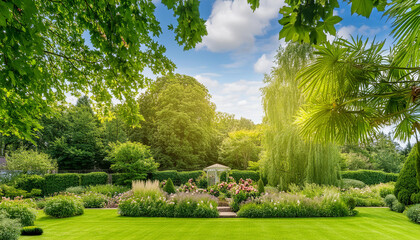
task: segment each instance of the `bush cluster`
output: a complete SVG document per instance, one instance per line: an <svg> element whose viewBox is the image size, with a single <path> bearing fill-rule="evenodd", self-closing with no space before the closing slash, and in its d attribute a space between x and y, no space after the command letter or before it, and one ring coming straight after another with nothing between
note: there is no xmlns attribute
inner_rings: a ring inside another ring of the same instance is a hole
<svg viewBox="0 0 420 240"><path fill-rule="evenodd" d="M78 197L69 195L58 195L47 199L44 210L45 214L53 217L60 218L70 217L84 214L84 210L82 201Z"/></svg>
<svg viewBox="0 0 420 240"><path fill-rule="evenodd" d="M259 172L255 171L245 170L231 170L233 171L229 172L229 176L233 177L236 181L239 181L239 179L250 179L256 182L260 179L260 175ZM220 179L226 179L226 174L224 171L221 175Z"/></svg>
<svg viewBox="0 0 420 240"><path fill-rule="evenodd" d="M81 195L81 198L83 202L84 207L87 208L104 208L108 201L108 197L107 196L100 193L90 192L88 192Z"/></svg>
<svg viewBox="0 0 420 240"><path fill-rule="evenodd" d="M192 180L197 181L204 173L204 172L200 170L196 171L190 171L178 172L175 170L168 170L166 171L158 171L151 174L151 180L157 180L162 181L166 180L171 179L175 185L179 186L179 185L187 183L190 179L194 179Z"/></svg>
<svg viewBox="0 0 420 240"><path fill-rule="evenodd" d="M239 217L254 218L268 218L291 217L340 217L352 215L350 208L346 205L344 201L340 200L339 194L338 192L333 194L327 194L326 196L320 197L309 198L302 195L298 195L287 193L269 194L245 203L241 207L237 214Z"/></svg>
<svg viewBox="0 0 420 240"><path fill-rule="evenodd" d="M390 210L401 213L405 210L405 206L404 204L399 202L397 198L393 194L389 194L385 197L384 201L386 205L386 206L390 208Z"/></svg>
<svg viewBox="0 0 420 240"><path fill-rule="evenodd" d="M356 171L343 171L342 170L341 175L343 179L353 179L361 181L366 184L368 185L372 185L382 183L393 182L397 181L398 175L399 174L391 173L387 173L382 171L368 170L358 170Z"/></svg>
<svg viewBox="0 0 420 240"><path fill-rule="evenodd" d="M363 188L367 185L363 182L355 179L342 179L340 183L340 187L344 189L353 188Z"/></svg>
<svg viewBox="0 0 420 240"><path fill-rule="evenodd" d="M8 218L3 212L0 217L0 240L17 240L19 237L21 233L21 224L20 224L18 219L12 219Z"/></svg>
<svg viewBox="0 0 420 240"><path fill-rule="evenodd" d="M42 235L43 233L43 232L42 228L35 226L29 226L27 227L23 227L21 231L21 235L32 236L38 235Z"/></svg>
<svg viewBox="0 0 420 240"><path fill-rule="evenodd" d="M21 189L16 189L15 187L6 185L7 184L3 184L1 185L0 186L0 196L3 197L9 198L22 197L26 197L31 195L26 191Z"/></svg>
<svg viewBox="0 0 420 240"><path fill-rule="evenodd" d="M157 196L147 197L133 193L123 197L118 206L120 216L141 217L174 217L207 218L211 218L218 217L217 202L210 195L204 194L179 193L171 196L171 198L167 198L163 196Z"/></svg>
<svg viewBox="0 0 420 240"><path fill-rule="evenodd" d="M407 216L412 222L420 224L420 204L416 204L408 208L407 212Z"/></svg>
<svg viewBox="0 0 420 240"><path fill-rule="evenodd" d="M91 192L99 193L105 195L109 197L114 197L128 191L129 189L128 187L115 185L107 184L106 185L102 185L90 186L86 188L86 191Z"/></svg>
<svg viewBox="0 0 420 240"><path fill-rule="evenodd" d="M36 218L36 211L29 205L23 201L17 200L3 200L0 204L0 211L6 213L8 218L15 219L19 221L22 226L31 226L33 225Z"/></svg>

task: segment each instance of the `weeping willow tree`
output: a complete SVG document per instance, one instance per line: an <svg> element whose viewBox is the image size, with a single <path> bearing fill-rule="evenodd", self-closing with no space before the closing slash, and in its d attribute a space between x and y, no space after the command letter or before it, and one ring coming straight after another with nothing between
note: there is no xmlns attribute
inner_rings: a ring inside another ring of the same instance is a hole
<svg viewBox="0 0 420 240"><path fill-rule="evenodd" d="M264 139L265 157L263 163L262 169L270 184L285 189L292 183L300 185L304 183L335 184L337 180L337 170L339 155L338 148L332 144L317 144L305 141L299 136L299 129L294 123L296 119L296 115L300 108L305 102L305 98L298 87L299 83L296 79L297 72L309 62L312 56L312 49L310 45L289 44L286 48L280 48L276 57L277 65L265 78L266 87L262 88L265 115L264 120L265 125L264 134Z"/></svg>

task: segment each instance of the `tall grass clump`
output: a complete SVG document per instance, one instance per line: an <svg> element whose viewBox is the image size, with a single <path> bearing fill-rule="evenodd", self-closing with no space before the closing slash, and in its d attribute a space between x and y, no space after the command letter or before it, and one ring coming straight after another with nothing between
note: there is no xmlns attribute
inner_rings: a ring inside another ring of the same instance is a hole
<svg viewBox="0 0 420 240"><path fill-rule="evenodd" d="M156 198L162 197L164 195L163 192L159 186L159 181L155 180L153 181L149 180L145 181L142 180L132 181L132 189L133 193L137 196L147 197Z"/></svg>

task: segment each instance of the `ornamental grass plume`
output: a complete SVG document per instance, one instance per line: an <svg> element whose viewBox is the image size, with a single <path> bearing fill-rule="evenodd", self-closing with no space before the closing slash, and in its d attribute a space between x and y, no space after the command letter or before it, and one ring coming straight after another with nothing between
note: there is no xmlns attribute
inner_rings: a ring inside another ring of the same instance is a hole
<svg viewBox="0 0 420 240"><path fill-rule="evenodd" d="M141 181L137 180L132 182L132 190L134 194L147 197L159 197L163 196L163 193L159 186L159 181L155 180L153 181L149 180L145 181Z"/></svg>

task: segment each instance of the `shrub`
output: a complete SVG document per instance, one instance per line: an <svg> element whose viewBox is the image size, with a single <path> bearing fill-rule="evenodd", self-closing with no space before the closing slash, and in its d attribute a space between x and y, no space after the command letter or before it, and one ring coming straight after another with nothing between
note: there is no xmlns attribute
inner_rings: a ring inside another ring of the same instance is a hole
<svg viewBox="0 0 420 240"><path fill-rule="evenodd" d="M83 206L83 205L80 199L74 196L66 195L58 195L47 199L44 210L45 214L54 217L58 218L62 218L80 215L82 215L84 211Z"/></svg>
<svg viewBox="0 0 420 240"><path fill-rule="evenodd" d="M239 217L258 218L289 217L339 217L348 216L352 214L348 206L340 199L338 191L335 193L328 193L322 197L318 197L310 198L300 195L285 193L269 194L253 200L242 205L240 209L237 213Z"/></svg>
<svg viewBox="0 0 420 240"><path fill-rule="evenodd" d="M45 183L45 178L42 177L37 175L23 175L15 179L15 187L26 191L29 192L33 191L31 190L34 189L42 189Z"/></svg>
<svg viewBox="0 0 420 240"><path fill-rule="evenodd" d="M0 192L1 196L8 197L6 198L24 197L28 195L27 191L19 189L14 188L14 187L3 184L1 185L0 186Z"/></svg>
<svg viewBox="0 0 420 240"><path fill-rule="evenodd" d="M21 235L32 236L38 235L42 235L43 233L43 232L42 228L35 226L29 226L27 227L23 227L21 233Z"/></svg>
<svg viewBox="0 0 420 240"><path fill-rule="evenodd" d="M62 174L49 174L45 175L45 184L43 190L43 191L45 195L49 195L63 191L68 188L70 187L79 186L80 184L80 178L78 174L70 173L66 173Z"/></svg>
<svg viewBox="0 0 420 240"><path fill-rule="evenodd" d="M411 194L420 192L420 190L417 184L416 174L416 161L418 157L417 146L416 144L412 149L409 155L406 160L397 180L394 191L395 196L397 196L398 200L402 203L407 205L411 205Z"/></svg>
<svg viewBox="0 0 420 240"><path fill-rule="evenodd" d="M415 223L419 223L420 225L420 204L416 204L408 208L407 213L406 213L408 218L413 222Z"/></svg>
<svg viewBox="0 0 420 240"><path fill-rule="evenodd" d="M115 185L107 184L108 185L104 185L88 186L86 190L91 192L100 193L109 197L114 197L128 191L130 189L127 187Z"/></svg>
<svg viewBox="0 0 420 240"><path fill-rule="evenodd" d="M124 181L120 182L125 185L130 184L134 180L143 180L147 178L147 173L151 173L156 171L159 165L158 163L155 163L154 159L149 147L140 143L126 142L125 143L113 144L110 151L108 160L114 164L111 165L111 169L119 173L125 173L125 175L121 175L120 179Z"/></svg>
<svg viewBox="0 0 420 240"><path fill-rule="evenodd" d="M108 174L104 172L91 172L93 173L84 174L80 174L80 180L81 186L100 185L107 184L108 180Z"/></svg>
<svg viewBox="0 0 420 240"><path fill-rule="evenodd" d="M76 194L78 195L83 193L87 191L86 190L85 187L81 186L78 186L74 187L70 187L65 190L65 192L70 193Z"/></svg>
<svg viewBox="0 0 420 240"><path fill-rule="evenodd" d="M243 170L232 170L229 174L229 176L233 177L238 183L239 179L250 179L256 182L260 179L260 175L257 171ZM224 172L220 175L222 176L219 178L224 180L226 177L226 173Z"/></svg>
<svg viewBox="0 0 420 240"><path fill-rule="evenodd" d="M420 192L418 193L413 193L411 196L411 202L415 204L420 203Z"/></svg>
<svg viewBox="0 0 420 240"><path fill-rule="evenodd" d="M8 170L18 170L23 172L27 172L44 174L56 169L57 169L57 164L55 160L51 159L49 155L45 153L38 152L31 150L18 149L17 151L12 152L10 156L6 156L7 160L7 164L6 166Z"/></svg>
<svg viewBox="0 0 420 240"><path fill-rule="evenodd" d="M392 204L391 210L396 212L401 213L405 210L405 205L401 203L397 200L395 200Z"/></svg>
<svg viewBox="0 0 420 240"><path fill-rule="evenodd" d="M151 181L152 180L157 180L161 182L170 178L172 179L173 183L177 185L181 185L181 183L178 177L178 172L175 170L169 170L165 171L157 171L152 173Z"/></svg>
<svg viewBox="0 0 420 240"><path fill-rule="evenodd" d="M397 200L398 199L394 196L396 195L390 194L389 194L385 197L384 201L387 207L390 207L388 208L392 209L392 206L393 202Z"/></svg>
<svg viewBox="0 0 420 240"><path fill-rule="evenodd" d="M163 197L155 197L145 198L134 193L123 196L118 207L120 216L143 217L197 217L204 218L217 217L218 213L216 199L206 194L179 193L171 196L171 198L167 199Z"/></svg>
<svg viewBox="0 0 420 240"><path fill-rule="evenodd" d="M21 226L18 220L16 219L11 219L3 216L3 217L0 218L0 240L17 240L19 237L21 233Z"/></svg>
<svg viewBox="0 0 420 240"><path fill-rule="evenodd" d="M104 195L100 193L89 192L84 194L81 197L85 208L104 208L108 200L107 196Z"/></svg>
<svg viewBox="0 0 420 240"><path fill-rule="evenodd" d="M258 192L261 194L265 192L263 180L262 182L262 179L259 179L258 182Z"/></svg>
<svg viewBox="0 0 420 240"><path fill-rule="evenodd" d="M208 185L208 183L207 176L205 172L203 172L203 174L196 180L197 184L198 187L203 189L207 189Z"/></svg>
<svg viewBox="0 0 420 240"><path fill-rule="evenodd" d="M382 187L384 188L380 188L379 192L381 197L384 198L388 195L391 194L395 193L394 192L394 188L392 187Z"/></svg>
<svg viewBox="0 0 420 240"><path fill-rule="evenodd" d="M15 201L17 200L9 201L5 200L0 203L0 211L7 213L8 217L12 219L18 219L19 221L22 226L29 226L33 225L36 218L36 211L23 201Z"/></svg>
<svg viewBox="0 0 420 240"><path fill-rule="evenodd" d="M112 177L112 184L115 185L123 186L127 187L131 186L132 182L138 180L143 180L147 179L142 174L130 173L116 173L111 175Z"/></svg>
<svg viewBox="0 0 420 240"><path fill-rule="evenodd" d="M184 184L188 182L190 179L194 179L192 180L195 181L203 174L203 171L199 170L200 171L188 171L178 172L178 176L179 182L180 184Z"/></svg>
<svg viewBox="0 0 420 240"><path fill-rule="evenodd" d="M367 185L363 182L358 180L352 179L342 179L341 182L341 188L345 189L350 188L363 188Z"/></svg>
<svg viewBox="0 0 420 240"><path fill-rule="evenodd" d="M356 200L353 198L351 197L347 199L346 203L350 210L353 210L356 206Z"/></svg>
<svg viewBox="0 0 420 240"><path fill-rule="evenodd" d="M43 209L45 208L46 200L44 199L40 199L35 202L37 210L38 209Z"/></svg>
<svg viewBox="0 0 420 240"><path fill-rule="evenodd" d="M341 175L343 179L353 179L361 181L366 184L371 185L375 184L391 182L392 181L396 181L398 177L398 174L392 173L387 173L382 171L368 170L358 170L356 171L343 171L342 170Z"/></svg>
<svg viewBox="0 0 420 240"><path fill-rule="evenodd" d="M175 189L174 185L170 177L166 182L163 188L164 191L169 194L172 194L176 192Z"/></svg>

